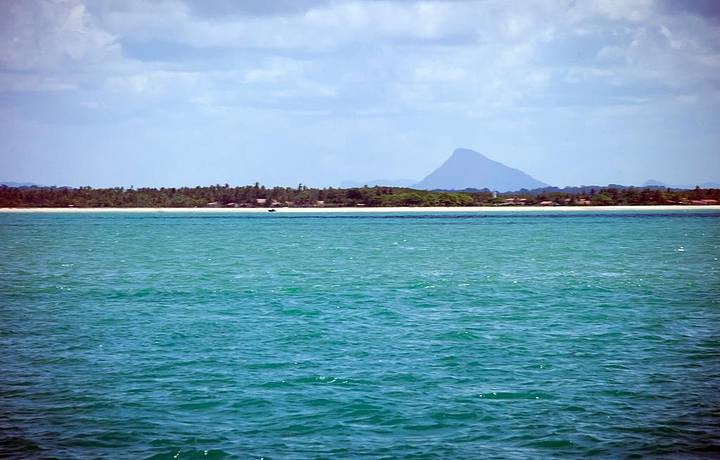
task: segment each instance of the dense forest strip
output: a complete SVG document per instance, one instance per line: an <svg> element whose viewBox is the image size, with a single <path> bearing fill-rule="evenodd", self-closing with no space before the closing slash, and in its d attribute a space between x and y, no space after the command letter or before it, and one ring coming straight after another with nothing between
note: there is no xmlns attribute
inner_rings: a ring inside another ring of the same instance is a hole
<svg viewBox="0 0 720 460"><path fill-rule="evenodd" d="M349 207L358 206L381 207L416 206L513 206L531 205L554 206L625 205L718 204L720 200L720 189L702 189L684 190L655 187L640 188L619 186L599 187L549 188L508 193L498 193L487 190L443 191L430 191L396 187L326 188L311 188L301 185L295 188L285 187L266 188L257 183L255 185L232 187L227 184L201 187L161 188L99 188L81 187L77 188L61 187L0 187L0 207L18 208L25 207L68 207L91 208L114 207L118 208L149 207Z"/></svg>

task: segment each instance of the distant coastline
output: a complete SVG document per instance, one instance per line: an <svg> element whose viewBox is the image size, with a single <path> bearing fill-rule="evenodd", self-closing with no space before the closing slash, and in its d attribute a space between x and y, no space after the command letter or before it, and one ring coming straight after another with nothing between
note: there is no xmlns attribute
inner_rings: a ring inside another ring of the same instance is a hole
<svg viewBox="0 0 720 460"><path fill-rule="evenodd" d="M267 213L271 209L278 213L289 214L340 213L396 213L451 212L455 213L470 212L555 212L559 213L579 211L593 212L642 211L697 211L701 210L710 211L720 211L720 205L624 205L622 206L519 206L514 207L492 206L440 207L340 207L252 208L155 208L150 207L118 208L0 208L0 213L159 213L206 213L215 214L238 213Z"/></svg>
<svg viewBox="0 0 720 460"><path fill-rule="evenodd" d="M354 209L365 208L400 209L415 208L428 209L518 207L525 209L533 207L598 207L621 206L685 206L696 205L701 206L720 205L720 189L705 189L681 190L612 186L599 188L586 186L562 189L548 188L502 192L485 189L445 190L424 190L396 187L368 187L344 189L326 188L310 188L300 184L296 187L266 187L257 183L253 185L239 186L220 185L201 187L123 189L117 188L94 189L90 187L69 188L47 187L12 187L0 186L0 208L78 208L83 209L104 208L133 209L137 208L166 209L186 208L190 209L207 208L224 209L271 208Z"/></svg>

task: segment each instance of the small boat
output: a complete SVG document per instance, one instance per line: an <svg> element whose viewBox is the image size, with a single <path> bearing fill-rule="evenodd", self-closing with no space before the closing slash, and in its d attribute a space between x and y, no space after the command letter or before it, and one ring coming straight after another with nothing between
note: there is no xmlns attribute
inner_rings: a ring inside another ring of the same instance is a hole
<svg viewBox="0 0 720 460"><path fill-rule="evenodd" d="M272 209L268 209L268 212L276 212L276 210L271 208Z"/></svg>

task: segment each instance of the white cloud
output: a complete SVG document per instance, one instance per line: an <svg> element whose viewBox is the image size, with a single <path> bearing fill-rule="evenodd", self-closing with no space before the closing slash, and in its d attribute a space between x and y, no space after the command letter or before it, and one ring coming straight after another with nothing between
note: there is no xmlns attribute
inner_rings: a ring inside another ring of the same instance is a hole
<svg viewBox="0 0 720 460"><path fill-rule="evenodd" d="M11 2L5 12L8 16L2 21L5 23L0 32L0 40L4 44L0 49L0 64L3 68L26 71L55 69L59 70L67 66L79 66L91 63L101 63L108 59L117 58L120 50L113 35L98 27L81 0L71 0L51 1L43 0L36 2Z"/></svg>
<svg viewBox="0 0 720 460"><path fill-rule="evenodd" d="M38 92L43 91L51 92L76 90L77 86L73 83L60 78L49 76L27 74L12 72L4 72L0 74L0 91L13 92Z"/></svg>
<svg viewBox="0 0 720 460"><path fill-rule="evenodd" d="M720 34L717 25L693 15L667 15L650 0L531 0L521 7L502 0L472 1L307 1L300 6L283 3L272 7L254 3L245 9L223 2L219 11L236 12L227 16L204 10L201 4L177 0L109 2L97 1L86 6L81 0L13 2L0 37L6 45L0 49L0 66L23 74L6 72L0 75L0 91L92 90L94 100L106 96L114 101L100 108L124 103L121 94L127 92L129 104L187 103L228 107L260 106L297 112L303 103L309 113L354 113L393 114L438 111L485 117L497 111L523 110L527 101L572 84L573 90L593 92L602 87L628 88L653 85L685 97L694 97L718 84ZM155 50L157 43L176 46L170 59L134 58L132 48L163 54L162 46ZM583 61L558 45L571 49L586 45L589 59ZM585 104L616 106L615 98L586 98Z"/></svg>
<svg viewBox="0 0 720 460"><path fill-rule="evenodd" d="M243 80L247 83L277 83L291 78L295 79L302 78L304 74L306 65L299 61L287 59L275 58L259 67L252 68L245 71Z"/></svg>
<svg viewBox="0 0 720 460"><path fill-rule="evenodd" d="M128 92L136 94L152 94L156 95L178 90L180 86L191 87L201 80L202 75L197 73L176 71L172 72L168 71L150 71L148 72L109 77L106 82L108 90L119 92Z"/></svg>
<svg viewBox="0 0 720 460"><path fill-rule="evenodd" d="M625 20L635 22L640 22L648 19L654 12L654 0L594 0L592 3L595 10L602 15L613 20Z"/></svg>

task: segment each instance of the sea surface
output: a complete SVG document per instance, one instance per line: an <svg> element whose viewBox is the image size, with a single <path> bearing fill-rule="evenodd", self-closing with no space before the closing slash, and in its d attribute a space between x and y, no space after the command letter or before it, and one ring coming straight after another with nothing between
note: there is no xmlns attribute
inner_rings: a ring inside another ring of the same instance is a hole
<svg viewBox="0 0 720 460"><path fill-rule="evenodd" d="M311 215L187 214L0 214L0 457L29 458L469 458L620 457L707 458L720 456L720 212L623 212Z"/></svg>

